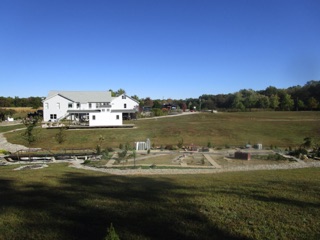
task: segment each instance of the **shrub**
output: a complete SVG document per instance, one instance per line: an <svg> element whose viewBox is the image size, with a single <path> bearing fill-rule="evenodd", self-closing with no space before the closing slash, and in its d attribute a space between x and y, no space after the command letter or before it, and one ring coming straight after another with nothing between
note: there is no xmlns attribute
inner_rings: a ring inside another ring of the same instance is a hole
<svg viewBox="0 0 320 240"><path fill-rule="evenodd" d="M111 152L115 151L114 150L112 147L108 147L107 146L106 151Z"/></svg>
<svg viewBox="0 0 320 240"><path fill-rule="evenodd" d="M66 137L65 130L67 129L63 127L62 126L59 130L59 131L55 136L56 141L60 144L61 144L65 141Z"/></svg>
<svg viewBox="0 0 320 240"><path fill-rule="evenodd" d="M127 141L124 147L125 150L132 150L132 147L131 146Z"/></svg>
<svg viewBox="0 0 320 240"><path fill-rule="evenodd" d="M84 160L83 165L85 165L91 163L91 160Z"/></svg>
<svg viewBox="0 0 320 240"><path fill-rule="evenodd" d="M106 240L120 240L120 239L114 228L112 222L110 226L108 229L108 233L105 239Z"/></svg>
<svg viewBox="0 0 320 240"><path fill-rule="evenodd" d="M163 116L164 114L164 113L161 109L157 108L153 108L155 109L152 109L153 116Z"/></svg>
<svg viewBox="0 0 320 240"><path fill-rule="evenodd" d="M102 159L107 159L105 160L109 159L109 153L106 149L102 154Z"/></svg>
<svg viewBox="0 0 320 240"><path fill-rule="evenodd" d="M124 151L119 152L118 155L120 159L126 158L125 157L127 154L127 150L122 150Z"/></svg>
<svg viewBox="0 0 320 240"><path fill-rule="evenodd" d="M10 152L5 150L0 150L0 154L6 155L10 154Z"/></svg>
<svg viewBox="0 0 320 240"><path fill-rule="evenodd" d="M167 150L176 150L176 149L173 145L169 144L170 145L166 145L165 148Z"/></svg>
<svg viewBox="0 0 320 240"><path fill-rule="evenodd" d="M102 146L98 145L96 147L96 152L99 156L101 153L101 147Z"/></svg>
<svg viewBox="0 0 320 240"><path fill-rule="evenodd" d="M289 151L289 155L298 157L300 154L304 155L308 154L308 151L307 150L303 148L298 148L300 149L296 149L290 152Z"/></svg>
<svg viewBox="0 0 320 240"><path fill-rule="evenodd" d="M177 146L179 147L177 148L182 148L183 146L184 141L182 137L178 142Z"/></svg>

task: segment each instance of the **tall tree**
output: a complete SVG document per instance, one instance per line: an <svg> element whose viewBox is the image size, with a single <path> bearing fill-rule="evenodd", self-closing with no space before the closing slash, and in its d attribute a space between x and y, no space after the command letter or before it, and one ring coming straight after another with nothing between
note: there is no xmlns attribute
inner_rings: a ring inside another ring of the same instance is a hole
<svg viewBox="0 0 320 240"><path fill-rule="evenodd" d="M153 103L153 108L157 108L161 109L162 107L162 101L160 100L154 100Z"/></svg>
<svg viewBox="0 0 320 240"><path fill-rule="evenodd" d="M277 95L278 91L278 90L277 88L273 86L271 86L267 87L264 91L262 91L264 95L267 95L265 96L271 97L273 95Z"/></svg>
<svg viewBox="0 0 320 240"><path fill-rule="evenodd" d="M312 98L309 98L308 103L308 107L310 110L314 110L318 108L319 104L319 103L314 97L310 97Z"/></svg>
<svg viewBox="0 0 320 240"><path fill-rule="evenodd" d="M280 105L282 110L288 110L288 111L292 109L294 105L294 101L293 100L289 94L285 93L281 101Z"/></svg>
<svg viewBox="0 0 320 240"><path fill-rule="evenodd" d="M299 99L297 101L297 110L303 110L305 107L305 105L303 101Z"/></svg>
<svg viewBox="0 0 320 240"><path fill-rule="evenodd" d="M270 104L269 97L264 95L260 95L258 96L257 107L264 109L265 109L269 108Z"/></svg>
<svg viewBox="0 0 320 240"><path fill-rule="evenodd" d="M24 126L25 124L26 129L24 133L23 134L23 138L28 142L29 146L34 142L36 141L36 135L34 133L34 129L36 126L38 122L38 118L33 118L31 119L24 119L23 122Z"/></svg>
<svg viewBox="0 0 320 240"><path fill-rule="evenodd" d="M245 107L243 103L243 100L242 93L240 92L238 92L234 94L234 99L232 104L232 108L237 109L242 111L246 108Z"/></svg>
<svg viewBox="0 0 320 240"><path fill-rule="evenodd" d="M148 97L143 100L144 106L151 107L153 107L154 104L152 99L149 97Z"/></svg>
<svg viewBox="0 0 320 240"><path fill-rule="evenodd" d="M280 99L278 95L277 94L275 95L271 95L269 99L270 101L270 107L275 110L279 107L280 101Z"/></svg>
<svg viewBox="0 0 320 240"><path fill-rule="evenodd" d="M250 109L254 108L258 100L258 98L257 93L253 90L251 89L247 90L245 89L240 91L242 93L243 99L243 103L245 107L246 108L252 110Z"/></svg>
<svg viewBox="0 0 320 240"><path fill-rule="evenodd" d="M118 89L115 93L116 96L119 96L126 93L127 92L123 89L122 88Z"/></svg>

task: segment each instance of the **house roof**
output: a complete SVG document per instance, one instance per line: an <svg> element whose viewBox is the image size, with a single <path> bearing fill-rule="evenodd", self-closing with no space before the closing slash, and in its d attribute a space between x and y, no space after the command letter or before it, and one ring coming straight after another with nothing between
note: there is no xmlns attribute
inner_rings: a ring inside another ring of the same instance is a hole
<svg viewBox="0 0 320 240"><path fill-rule="evenodd" d="M110 102L112 101L111 92L109 91L50 91L46 99L47 100L55 96L59 95L70 100L74 102L84 103L93 102Z"/></svg>
<svg viewBox="0 0 320 240"><path fill-rule="evenodd" d="M114 99L119 98L123 96L127 96L125 97L128 98L137 103L138 105L139 103L139 101L125 94L121 94L121 95L114 97L111 98Z"/></svg>

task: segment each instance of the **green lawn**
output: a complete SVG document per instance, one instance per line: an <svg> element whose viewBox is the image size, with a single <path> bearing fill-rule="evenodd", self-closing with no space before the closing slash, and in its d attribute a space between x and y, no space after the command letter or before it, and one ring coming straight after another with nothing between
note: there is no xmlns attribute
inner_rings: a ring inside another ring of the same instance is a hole
<svg viewBox="0 0 320 240"><path fill-rule="evenodd" d="M0 239L100 239L104 239L111 222L122 239L295 239L320 239L320 168L268 171L236 172L215 174L189 175L133 176L115 176L101 173L68 168L66 164L51 164L47 169L14 171L15 166L0 166ZM299 146L305 137L311 137L319 142L320 126L320 112L249 112L247 113L204 113L179 117L134 121L136 128L126 129L66 130L66 142L60 145L55 140L55 135L59 130L36 129L37 141L31 146L52 149L77 148L95 148L101 135L105 139L102 143L102 148L116 147L127 142L132 145L135 141L144 141L147 137L157 146L171 144L176 145L182 138L185 145L192 144L206 146L209 141L215 146L239 146L248 143L261 143L265 146L273 145L278 147ZM11 143L27 144L21 137L23 130L5 134ZM0 132L12 130L17 127L0 127Z"/></svg>
<svg viewBox="0 0 320 240"><path fill-rule="evenodd" d="M33 170L13 171L17 166L0 166L0 239L39 239L43 240L52 239L92 239L103 240L109 227L112 222L121 239L309 239L320 239L320 169L315 168L291 170L240 172L214 174L194 175L138 176L116 176L100 173L69 168L66 164L51 164L48 168Z"/></svg>
<svg viewBox="0 0 320 240"><path fill-rule="evenodd" d="M40 129L36 131L38 139L32 146L37 147L54 149L65 148L95 148L99 141L100 135L105 139L102 143L102 148L111 147L118 147L120 143L123 144L128 143L132 145L137 141L145 141L148 137L155 146L164 146L169 144L176 145L182 138L185 145L193 144L206 147L208 142L215 146L222 147L226 145L233 146L242 146L248 143L254 144L261 143L265 146L269 147L271 145L285 148L290 146L295 147L300 145L305 137L311 137L319 140L320 136L320 112L247 112L243 113L217 113L219 114L206 113L159 119L132 121L128 123L135 123L136 128L132 129L101 129L79 130L66 130L66 140L62 145L57 143L55 136L59 130L54 130ZM14 132L6 134L7 139L11 142L26 145L26 141L21 138L21 132Z"/></svg>
<svg viewBox="0 0 320 240"><path fill-rule="evenodd" d="M25 127L23 124L19 124L15 125L1 126L0 127L0 133L6 132L17 129L21 129Z"/></svg>

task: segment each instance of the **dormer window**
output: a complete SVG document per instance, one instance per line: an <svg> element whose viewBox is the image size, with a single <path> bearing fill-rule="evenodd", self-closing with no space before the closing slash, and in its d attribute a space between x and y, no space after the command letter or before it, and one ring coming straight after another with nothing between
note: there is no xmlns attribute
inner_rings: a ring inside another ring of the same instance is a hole
<svg viewBox="0 0 320 240"><path fill-rule="evenodd" d="M122 95L122 99L126 99L126 95Z"/></svg>

